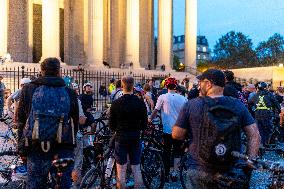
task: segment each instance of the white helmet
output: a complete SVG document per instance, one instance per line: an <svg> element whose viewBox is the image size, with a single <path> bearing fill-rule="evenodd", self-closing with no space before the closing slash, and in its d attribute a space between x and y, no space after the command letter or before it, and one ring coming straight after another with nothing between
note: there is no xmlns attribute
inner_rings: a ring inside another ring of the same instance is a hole
<svg viewBox="0 0 284 189"><path fill-rule="evenodd" d="M83 87L84 88L87 86L91 86L92 88L92 84L89 82L88 82L84 84Z"/></svg>
<svg viewBox="0 0 284 189"><path fill-rule="evenodd" d="M32 81L28 78L22 78L20 81L20 85L22 85L30 83Z"/></svg>
<svg viewBox="0 0 284 189"><path fill-rule="evenodd" d="M79 89L79 85L76 83L71 83L71 87L74 91L75 90Z"/></svg>

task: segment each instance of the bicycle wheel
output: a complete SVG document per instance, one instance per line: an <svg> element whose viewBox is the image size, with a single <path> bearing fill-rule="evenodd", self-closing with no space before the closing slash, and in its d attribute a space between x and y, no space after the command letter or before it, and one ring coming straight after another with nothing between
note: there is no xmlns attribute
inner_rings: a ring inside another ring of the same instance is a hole
<svg viewBox="0 0 284 189"><path fill-rule="evenodd" d="M100 170L96 167L94 167L87 171L87 172L83 178L81 183L80 188L85 189L93 188L98 189L103 188L102 185L102 174Z"/></svg>
<svg viewBox="0 0 284 189"><path fill-rule="evenodd" d="M16 134L13 133L14 131L8 129L7 131L3 132L1 132L0 137L0 144L1 144L0 148L0 152L9 151L14 150L12 151L16 151L17 143L17 141Z"/></svg>
<svg viewBox="0 0 284 189"><path fill-rule="evenodd" d="M95 121L96 127L96 131L97 135L110 135L110 132L111 134L109 127L104 123L105 122L99 119L96 119Z"/></svg>
<svg viewBox="0 0 284 189"><path fill-rule="evenodd" d="M160 154L157 150L149 148L145 148L142 153L141 160L141 168L142 178L145 185L147 189L161 189L164 187L165 181L165 173L164 166L162 158Z"/></svg>
<svg viewBox="0 0 284 189"><path fill-rule="evenodd" d="M190 183L190 178L188 177L189 165L189 153L185 153L182 157L180 161L180 178L181 184L183 188L184 189L193 189L189 186L192 186L188 183Z"/></svg>
<svg viewBox="0 0 284 189"><path fill-rule="evenodd" d="M0 152L0 180L3 184L4 183L3 187L5 186L6 187L12 180L12 172L11 165L15 165L16 166L20 164L19 158L16 151L2 151L4 152Z"/></svg>

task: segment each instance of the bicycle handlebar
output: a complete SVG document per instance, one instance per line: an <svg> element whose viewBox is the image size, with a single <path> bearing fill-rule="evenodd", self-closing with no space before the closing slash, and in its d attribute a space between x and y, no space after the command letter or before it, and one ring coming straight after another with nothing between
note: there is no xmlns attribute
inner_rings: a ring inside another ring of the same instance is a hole
<svg viewBox="0 0 284 189"><path fill-rule="evenodd" d="M242 154L236 151L232 151L231 154L234 157L245 160L248 164L248 165L252 165L254 169L257 169L257 165L261 165L263 169L266 169L271 171L284 172L284 162L278 162L266 160L263 160L255 158L249 158L247 155L243 154Z"/></svg>

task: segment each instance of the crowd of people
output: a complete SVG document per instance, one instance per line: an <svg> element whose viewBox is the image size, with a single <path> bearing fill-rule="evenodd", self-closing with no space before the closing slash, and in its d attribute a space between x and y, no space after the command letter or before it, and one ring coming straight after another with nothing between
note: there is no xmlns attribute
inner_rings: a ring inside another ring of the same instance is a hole
<svg viewBox="0 0 284 189"><path fill-rule="evenodd" d="M186 176L190 177L192 188L205 189L210 187L215 174L228 172L234 165L235 159L230 156L231 151L241 151L241 132L246 135L247 141L246 154L253 158L258 156L259 147L265 147L277 139L272 136L276 128L280 133L283 122L283 112L281 112L281 106L283 102L284 88L280 87L276 91L272 91L269 85L264 82L242 86L234 81L234 73L230 71L223 71L215 69L209 69L197 77L198 83L194 83L189 90L189 79L180 82L172 77L167 77L161 84L161 88L155 88L152 79L143 84L135 84L134 77L126 76L118 80L112 79L108 88L100 91L104 95L108 95L111 103L109 114L109 127L115 136L114 148L117 171L117 188L125 189L127 164L131 165L135 183L135 188L143 187L143 182L141 177L140 162L142 147L141 134L157 115L160 115L163 128L163 159L165 170L166 182L178 180L178 172L180 159L184 151L183 141L187 138L188 144L186 148L190 156L190 170ZM82 137L78 131L82 127L87 126L96 127L92 113L93 97L92 83L85 83L83 87L83 94L79 94L79 86L73 82L68 88L60 75L60 62L55 58L47 58L41 64L41 77L32 81L27 78L21 79L21 89L12 94L8 99L7 107L9 111L13 99L17 104L14 118L18 129L18 153L27 164L28 175L27 188L32 189L45 188L51 163L54 158L75 158L75 164L69 167L62 177L61 188L68 188L72 187L72 178L75 186L80 182L82 162ZM5 88L0 79L0 104L2 99L1 92ZM171 162L172 158L174 163L171 170Z"/></svg>

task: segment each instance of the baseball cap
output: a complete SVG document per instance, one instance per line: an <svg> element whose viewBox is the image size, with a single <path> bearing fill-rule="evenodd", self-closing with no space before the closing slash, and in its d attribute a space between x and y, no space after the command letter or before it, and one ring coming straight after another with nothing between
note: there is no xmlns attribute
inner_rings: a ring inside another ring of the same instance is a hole
<svg viewBox="0 0 284 189"><path fill-rule="evenodd" d="M202 80L207 79L213 83L213 84L218 86L223 87L225 86L225 77L224 73L220 70L216 69L208 69L208 70L204 72L200 75L196 77L198 80Z"/></svg>

